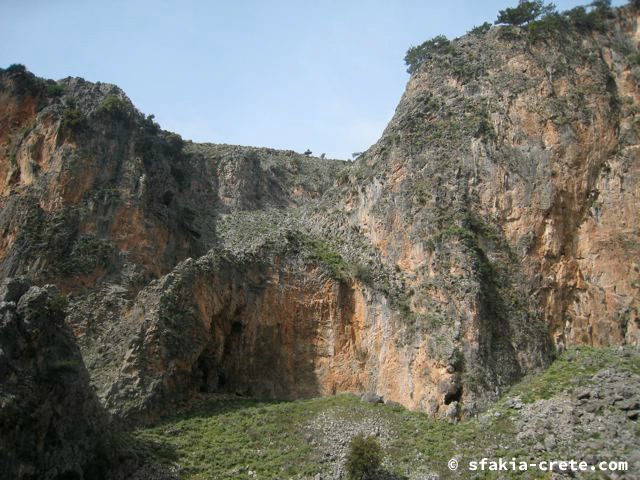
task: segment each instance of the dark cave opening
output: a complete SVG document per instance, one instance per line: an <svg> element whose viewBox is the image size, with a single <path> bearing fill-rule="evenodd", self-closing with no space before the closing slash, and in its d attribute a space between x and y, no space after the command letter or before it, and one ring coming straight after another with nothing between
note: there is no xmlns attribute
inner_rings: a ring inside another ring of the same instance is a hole
<svg viewBox="0 0 640 480"><path fill-rule="evenodd" d="M462 396L462 387L461 385L457 385L456 387L445 394L444 399L444 405L448 405L454 402L458 402L461 400Z"/></svg>
<svg viewBox="0 0 640 480"><path fill-rule="evenodd" d="M197 389L202 393L208 393L215 392L220 385L220 377L224 379L224 375L218 372L216 367L213 363L209 352L205 351L199 357L195 365L195 373Z"/></svg>

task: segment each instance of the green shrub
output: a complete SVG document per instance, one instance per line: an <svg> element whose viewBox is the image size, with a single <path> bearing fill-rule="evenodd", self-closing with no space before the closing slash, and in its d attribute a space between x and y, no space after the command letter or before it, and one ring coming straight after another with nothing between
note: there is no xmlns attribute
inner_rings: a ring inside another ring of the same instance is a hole
<svg viewBox="0 0 640 480"><path fill-rule="evenodd" d="M118 96L114 95L108 95L102 102L100 106L99 110L114 116L124 116L129 110L129 106L127 102L123 99Z"/></svg>
<svg viewBox="0 0 640 480"><path fill-rule="evenodd" d="M593 18L589 14L584 6L578 6L564 13L565 14L573 26L580 31L587 31L593 29Z"/></svg>
<svg viewBox="0 0 640 480"><path fill-rule="evenodd" d="M166 141L169 148L169 153L177 153L181 151L184 146L184 141L180 135L175 133L168 133L166 136Z"/></svg>
<svg viewBox="0 0 640 480"><path fill-rule="evenodd" d="M434 55L451 53L453 50L447 37L443 35L439 35L426 41L419 46L412 46L407 52L404 60L408 67L407 72L411 74L415 72L426 60L431 59Z"/></svg>
<svg viewBox="0 0 640 480"><path fill-rule="evenodd" d="M188 182L187 177L185 171L174 165L171 165L170 170L171 174L174 178L179 186L179 187L183 188L187 186Z"/></svg>
<svg viewBox="0 0 640 480"><path fill-rule="evenodd" d="M149 133L154 134L158 133L160 130L160 126L159 124L155 122L155 115L151 114L145 118L144 123L145 130Z"/></svg>
<svg viewBox="0 0 640 480"><path fill-rule="evenodd" d="M26 67L22 64L11 64L6 70L7 73L12 74L23 74L27 72L27 71Z"/></svg>
<svg viewBox="0 0 640 480"><path fill-rule="evenodd" d="M0 73L6 74L6 76L12 80L8 85L0 87L2 89L9 87L18 98L22 98L27 95L36 96L41 94L42 82L29 72L23 64L12 64L5 70L0 69Z"/></svg>
<svg viewBox="0 0 640 480"><path fill-rule="evenodd" d="M259 163L260 159L258 153L254 150L250 150L244 154L244 160L252 164Z"/></svg>
<svg viewBox="0 0 640 480"><path fill-rule="evenodd" d="M468 33L474 35L482 35L489 31L492 25L488 22L484 22L483 24L478 26L474 26Z"/></svg>
<svg viewBox="0 0 640 480"><path fill-rule="evenodd" d="M568 24L566 17L557 13L552 13L539 20L532 22L528 25L529 36L530 40L535 41L541 38L545 37L566 31Z"/></svg>
<svg viewBox="0 0 640 480"><path fill-rule="evenodd" d="M333 277L339 280L346 280L349 276L349 266L340 253L334 249L332 245L325 241L313 239L306 239L306 246L310 253L310 257L328 267L331 272Z"/></svg>
<svg viewBox="0 0 640 480"><path fill-rule="evenodd" d="M351 480L368 480L373 478L380 469L383 456L381 447L377 439L371 436L367 437L361 433L352 438L349 446L349 450L345 466L347 474L347 478Z"/></svg>
<svg viewBox="0 0 640 480"><path fill-rule="evenodd" d="M371 270L362 264L357 263L352 266L352 273L355 278L364 284L369 285L373 284L373 276Z"/></svg>
<svg viewBox="0 0 640 480"><path fill-rule="evenodd" d="M74 106L68 106L63 112L62 116L61 125L62 128L68 130L73 131L77 131L85 126L85 117L82 111Z"/></svg>
<svg viewBox="0 0 640 480"><path fill-rule="evenodd" d="M47 93L49 96L56 97L62 96L64 94L65 90L64 86L56 83L49 83L51 84L47 84Z"/></svg>
<svg viewBox="0 0 640 480"><path fill-rule="evenodd" d="M474 136L477 138L481 138L487 141L496 141L496 133L492 123L490 119L488 111L484 109L479 112L478 118L477 129Z"/></svg>
<svg viewBox="0 0 640 480"><path fill-rule="evenodd" d="M605 25L605 21L611 12L610 1L606 0L598 0L589 5L593 8L589 11L583 5L564 12L564 14L567 19L575 29L581 32L587 32L596 30L600 31L604 30Z"/></svg>
<svg viewBox="0 0 640 480"><path fill-rule="evenodd" d="M68 304L68 299L63 293L57 292L50 300L49 306L52 312L59 313L65 315Z"/></svg>
<svg viewBox="0 0 640 480"><path fill-rule="evenodd" d="M588 5L591 7L597 12L607 15L610 12L611 8L611 0L594 0Z"/></svg>
<svg viewBox="0 0 640 480"><path fill-rule="evenodd" d="M555 6L552 4L545 5L543 0L535 0L531 1L525 0L520 0L518 6L513 8L509 8L499 11L498 19L494 22L497 24L503 24L519 26L529 23L545 15L551 14L555 12Z"/></svg>
<svg viewBox="0 0 640 480"><path fill-rule="evenodd" d="M527 25L530 40L534 41L565 32L572 27L581 32L600 31L604 30L606 20L611 16L611 0L595 0L587 6L579 6L562 13L557 13L553 4L546 4L541 0L530 1L520 0L518 7L501 10L495 24L505 24L519 26Z"/></svg>
<svg viewBox="0 0 640 480"><path fill-rule="evenodd" d="M600 30L604 30L604 24L607 18L611 17L612 10L611 7L611 0L594 0L590 5L592 8L590 15L593 19L593 23L595 24L595 28Z"/></svg>

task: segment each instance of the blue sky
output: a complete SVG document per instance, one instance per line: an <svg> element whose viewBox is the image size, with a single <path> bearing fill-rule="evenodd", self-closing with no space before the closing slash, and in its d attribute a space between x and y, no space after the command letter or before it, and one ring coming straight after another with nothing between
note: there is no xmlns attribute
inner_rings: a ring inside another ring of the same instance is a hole
<svg viewBox="0 0 640 480"><path fill-rule="evenodd" d="M85 1L77 0L0 0L0 67L21 62L39 76L56 79L71 76L117 84L125 90L136 106L146 114L154 114L163 128L180 133L185 139L311 151L334 158L348 158L352 152L362 151L375 142L390 119L408 80L403 59L407 48L441 33L453 38L486 21L493 22L499 9L517 4L517 0L493 1L451 0L447 1L413 0L174 0ZM588 1L561 0L555 2L561 11Z"/></svg>

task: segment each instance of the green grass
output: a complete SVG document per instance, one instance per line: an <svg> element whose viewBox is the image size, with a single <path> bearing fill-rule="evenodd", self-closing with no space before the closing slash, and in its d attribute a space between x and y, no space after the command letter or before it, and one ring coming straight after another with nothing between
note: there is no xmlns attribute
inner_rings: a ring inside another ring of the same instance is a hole
<svg viewBox="0 0 640 480"><path fill-rule="evenodd" d="M546 370L540 374L525 380L514 386L509 392L508 397L519 396L526 403L530 403L539 399L548 399L563 391L573 391L587 384L590 378L599 371L613 365L620 370L640 374L640 356L636 355L625 357L618 356L612 349L587 347L576 347L567 351L562 355Z"/></svg>
<svg viewBox="0 0 640 480"><path fill-rule="evenodd" d="M134 432L134 437L152 457L154 462L182 465L182 479L233 479L248 478L248 470L256 472L257 478L268 479L308 478L331 469L309 438L309 424L320 413L328 414L338 422L364 422L373 418L382 419L390 428L390 443L384 448L385 468L402 480L411 472L422 470L437 472L444 478L457 478L446 469L447 462L453 455L463 453L467 457L482 456L486 445L497 444L499 436L513 433L513 427L508 417L499 418L488 428L473 420L454 425L397 407L364 403L354 396L343 394L332 397L290 402L277 402L242 399L212 400L201 405L187 414L171 418L156 426Z"/></svg>
<svg viewBox="0 0 640 480"><path fill-rule="evenodd" d="M513 387L489 414L453 424L399 407L369 404L352 395L342 394L331 397L289 402L268 401L235 397L221 397L201 402L186 413L165 419L157 425L135 431L132 439L153 462L181 465L181 479L269 479L312 478L318 473L333 471L322 452L323 431L309 427L322 416L331 418L335 428L374 421L385 426L384 469L400 480L416 473L437 473L441 479L470 478L494 478L488 470L484 476L469 477L463 472L450 472L446 462L455 455L462 455L461 462L484 457L529 458L535 453L518 446L513 418L514 412L504 405L505 400L519 395L525 403L547 398L583 385L598 371L611 366L640 374L640 356L623 357L612 350L582 347L565 352L549 369ZM505 478L540 478L509 472ZM248 476L250 470L256 473L255 477Z"/></svg>
<svg viewBox="0 0 640 480"><path fill-rule="evenodd" d="M151 445L163 445L162 449L154 451L156 460L163 463L177 461L184 469L184 479L247 478L247 470L254 470L260 478L286 478L299 474L310 475L317 471L319 460L305 439L305 424L320 412L357 401L348 396L337 396L329 398L289 402L278 402L247 399L224 399L211 401L200 405L187 414L170 419L155 427L136 432L134 437Z"/></svg>

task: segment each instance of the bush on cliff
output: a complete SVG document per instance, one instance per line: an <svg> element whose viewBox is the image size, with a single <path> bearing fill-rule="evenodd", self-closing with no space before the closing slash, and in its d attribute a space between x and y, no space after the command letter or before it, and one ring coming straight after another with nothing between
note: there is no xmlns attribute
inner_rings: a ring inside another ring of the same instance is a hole
<svg viewBox="0 0 640 480"><path fill-rule="evenodd" d="M116 95L107 95L100 105L100 111L108 114L115 117L122 117L126 116L129 110L129 106L125 100Z"/></svg>
<svg viewBox="0 0 640 480"><path fill-rule="evenodd" d="M411 74L415 72L425 61L431 58L436 54L443 54L450 53L451 48L449 39L443 35L439 35L418 46L411 47L407 52L404 60L408 67L407 72Z"/></svg>
<svg viewBox="0 0 640 480"><path fill-rule="evenodd" d="M519 26L521 25L528 24L543 16L551 14L555 11L555 6L552 4L545 5L543 0L535 0L531 1L525 0L520 0L518 6L499 11L498 19L494 23Z"/></svg>
<svg viewBox="0 0 640 480"><path fill-rule="evenodd" d="M70 103L65 109L62 114L61 123L61 129L67 133L72 135L86 127L86 118L83 112L74 105Z"/></svg>
<svg viewBox="0 0 640 480"><path fill-rule="evenodd" d="M491 24L488 22L484 22L484 23L478 26L474 26L468 33L474 35L482 35L489 31L491 28Z"/></svg>

